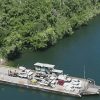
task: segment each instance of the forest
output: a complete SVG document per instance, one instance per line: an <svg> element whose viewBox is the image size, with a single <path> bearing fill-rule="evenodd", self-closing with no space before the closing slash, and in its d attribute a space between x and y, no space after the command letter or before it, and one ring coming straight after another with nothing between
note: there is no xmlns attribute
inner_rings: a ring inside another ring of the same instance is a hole
<svg viewBox="0 0 100 100"><path fill-rule="evenodd" d="M3 57L10 59L11 58L15 56L19 53L23 51L23 50L30 49L34 51L35 50L39 50L47 48L50 46L54 45L61 39L65 36L69 36L73 34L74 34L74 30L78 28L83 25L87 25L89 20L100 13L100 0L0 0L0 56Z"/></svg>

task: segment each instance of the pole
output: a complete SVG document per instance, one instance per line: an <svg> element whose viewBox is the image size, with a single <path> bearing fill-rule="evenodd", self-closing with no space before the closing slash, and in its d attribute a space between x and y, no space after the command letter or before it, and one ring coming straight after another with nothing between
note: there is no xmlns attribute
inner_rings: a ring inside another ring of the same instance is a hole
<svg viewBox="0 0 100 100"><path fill-rule="evenodd" d="M85 66L84 64L84 80L86 77Z"/></svg>

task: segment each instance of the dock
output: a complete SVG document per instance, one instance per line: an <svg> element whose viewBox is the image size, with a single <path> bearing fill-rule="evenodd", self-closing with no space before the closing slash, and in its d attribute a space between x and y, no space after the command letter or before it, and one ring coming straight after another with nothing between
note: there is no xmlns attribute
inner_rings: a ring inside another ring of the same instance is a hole
<svg viewBox="0 0 100 100"><path fill-rule="evenodd" d="M79 97L81 97L85 95L96 95L100 94L100 86L95 85L93 82L87 79L80 78L62 74L58 76L57 76L56 80L54 76L51 76L55 74L46 73L45 75L46 75L44 79L43 76L39 77L37 77L37 73L41 73L40 72L33 69L34 70L29 69L27 70L29 74L30 71L30 74L28 75L32 77L24 77L23 77L19 75L20 76L14 76L10 74L9 75L9 71L17 73L17 74L23 72L21 69L17 68L15 68L3 65L0 65L0 83L2 84L6 84L13 85L21 87L33 89L40 90L53 93L67 95ZM63 76L65 77L66 75L66 80L65 78L64 82L60 79L58 79L59 76ZM60 70L59 73L61 72Z"/></svg>

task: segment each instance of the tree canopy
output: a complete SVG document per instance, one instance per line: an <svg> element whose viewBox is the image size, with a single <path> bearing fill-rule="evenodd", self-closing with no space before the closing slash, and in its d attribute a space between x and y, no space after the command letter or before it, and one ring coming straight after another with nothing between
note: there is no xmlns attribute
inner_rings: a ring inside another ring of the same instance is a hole
<svg viewBox="0 0 100 100"><path fill-rule="evenodd" d="M100 0L0 0L0 52L1 56L5 56L6 57L10 54L12 54L17 51L22 51L20 50L30 48L34 50L35 50L43 48L47 48L50 45L54 45L58 40L63 38L63 36L73 34L73 29L77 28L83 24L86 24L89 20L90 19L97 14L100 13Z"/></svg>

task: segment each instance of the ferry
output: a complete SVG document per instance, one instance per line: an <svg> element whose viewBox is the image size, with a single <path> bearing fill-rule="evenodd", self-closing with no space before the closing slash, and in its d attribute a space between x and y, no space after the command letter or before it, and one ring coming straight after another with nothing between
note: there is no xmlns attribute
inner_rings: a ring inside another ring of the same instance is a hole
<svg viewBox="0 0 100 100"><path fill-rule="evenodd" d="M19 66L18 68L9 67L9 66L0 65L0 83L5 84L14 85L26 88L35 89L49 92L54 93L66 95L77 96L77 97L81 97L85 95L99 95L100 93L100 86L96 85L94 80L90 79L88 79L76 77L71 76L67 74L67 75L63 73L63 70L55 69L55 65L43 63L38 62L34 64L33 69L27 69L23 66Z"/></svg>

